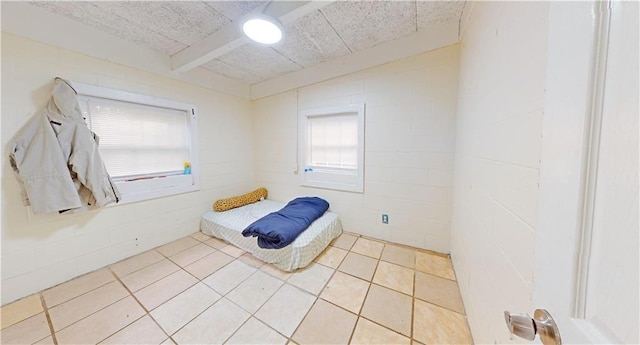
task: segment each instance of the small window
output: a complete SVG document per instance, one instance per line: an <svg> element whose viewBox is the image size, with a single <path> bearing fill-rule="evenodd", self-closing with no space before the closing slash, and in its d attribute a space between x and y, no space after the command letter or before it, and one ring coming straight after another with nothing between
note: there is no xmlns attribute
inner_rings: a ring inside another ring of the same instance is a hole
<svg viewBox="0 0 640 345"><path fill-rule="evenodd" d="M122 202L130 202L177 194L197 190L198 164L196 141L196 112L194 106L169 100L77 83L72 83L78 94L78 103L89 128L99 137L98 149L108 171L122 195Z"/></svg>
<svg viewBox="0 0 640 345"><path fill-rule="evenodd" d="M338 107L322 108L305 110L300 113L301 121L301 161L304 166L302 174L302 186L315 187L362 193L364 184L364 104Z"/></svg>

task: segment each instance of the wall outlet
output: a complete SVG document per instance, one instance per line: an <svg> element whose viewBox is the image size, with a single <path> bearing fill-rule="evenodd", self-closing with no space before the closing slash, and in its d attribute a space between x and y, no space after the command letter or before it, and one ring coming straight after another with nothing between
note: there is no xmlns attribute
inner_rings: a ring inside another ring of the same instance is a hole
<svg viewBox="0 0 640 345"><path fill-rule="evenodd" d="M389 216L386 214L382 214L382 223L387 224L389 223Z"/></svg>

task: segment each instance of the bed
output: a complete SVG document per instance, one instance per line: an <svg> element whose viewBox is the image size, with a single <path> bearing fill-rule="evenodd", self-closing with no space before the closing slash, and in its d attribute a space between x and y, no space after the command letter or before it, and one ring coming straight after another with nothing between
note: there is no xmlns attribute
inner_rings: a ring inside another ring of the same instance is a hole
<svg viewBox="0 0 640 345"><path fill-rule="evenodd" d="M244 237L241 232L253 222L284 207L285 203L269 200L263 200L255 203L236 208L222 212L210 211L204 214L201 219L200 228L203 233L222 239L252 254L258 258L268 263L272 263L279 268L286 271L292 271L306 266L329 245L331 241L342 233L342 226L337 214L328 211L316 220L289 245L280 249L263 249L259 247L255 237Z"/></svg>

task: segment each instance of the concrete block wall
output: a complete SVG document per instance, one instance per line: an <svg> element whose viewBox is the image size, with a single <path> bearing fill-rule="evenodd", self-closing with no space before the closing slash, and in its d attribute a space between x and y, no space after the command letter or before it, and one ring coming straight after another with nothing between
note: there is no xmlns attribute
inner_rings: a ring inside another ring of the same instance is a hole
<svg viewBox="0 0 640 345"><path fill-rule="evenodd" d="M2 304L6 303L157 246L198 231L200 215L211 209L212 202L223 196L244 193L252 188L253 181L252 142L252 121L249 101L77 53L68 50L3 33L2 38L2 116L1 120L2 148ZM48 101L55 76L79 82L176 100L197 105L198 111L201 181L201 191L176 196L105 208L79 215L34 215L22 204L20 189L8 161L8 142L24 123Z"/></svg>
<svg viewBox="0 0 640 345"><path fill-rule="evenodd" d="M255 101L252 105L254 148L255 186L265 186L274 200L287 201L299 195L318 195L327 199L331 205L331 209L339 214L345 230L380 239L446 253L450 250L450 224L457 90L458 46L454 45L295 90ZM297 163L298 141L298 110L351 104L366 103L365 144L365 190L363 194L304 187L300 187L300 176L293 171L305 168ZM389 224L381 224L382 213L389 214Z"/></svg>
<svg viewBox="0 0 640 345"><path fill-rule="evenodd" d="M454 178L451 254L475 343L511 343L502 315L504 310L532 313L531 299L534 261L535 232L537 220L539 168L541 152L542 117L544 106L548 21L548 2L479 2L474 4L473 11L461 44Z"/></svg>

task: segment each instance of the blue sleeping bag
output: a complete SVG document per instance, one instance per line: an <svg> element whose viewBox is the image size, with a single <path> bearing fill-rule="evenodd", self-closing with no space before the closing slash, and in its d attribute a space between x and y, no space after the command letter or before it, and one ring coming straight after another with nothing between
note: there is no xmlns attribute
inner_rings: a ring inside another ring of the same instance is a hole
<svg viewBox="0 0 640 345"><path fill-rule="evenodd" d="M278 211L269 214L259 219L248 226L241 234L246 237L253 236L258 236L257 243L260 248L269 249L277 249L285 247L291 243L312 223L326 212L329 207L329 203L321 198L315 197L300 197L289 202L285 207Z"/></svg>

